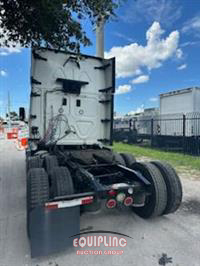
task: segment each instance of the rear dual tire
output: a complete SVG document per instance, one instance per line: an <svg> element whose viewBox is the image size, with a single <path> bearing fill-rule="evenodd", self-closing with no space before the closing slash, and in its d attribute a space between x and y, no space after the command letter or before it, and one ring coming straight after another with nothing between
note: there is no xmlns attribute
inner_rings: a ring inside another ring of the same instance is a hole
<svg viewBox="0 0 200 266"><path fill-rule="evenodd" d="M55 197L63 196L73 194L74 192L74 187L71 175L67 167L54 167L51 172L50 174L51 186L52 196Z"/></svg>
<svg viewBox="0 0 200 266"><path fill-rule="evenodd" d="M143 218L150 218L175 212L180 206L182 199L182 187L181 182L175 170L168 163L164 162L157 161L153 161L150 163L135 163L132 167L132 169L141 173L151 184L150 195L146 195L145 205L142 207L133 208L134 212Z"/></svg>
<svg viewBox="0 0 200 266"><path fill-rule="evenodd" d="M37 207L42 207L46 204L45 203L49 201L50 197L50 192L49 179L47 174L44 168L31 168L28 173L27 180L27 233L29 237L30 235L30 211ZM51 186L53 197L57 197L67 195L73 194L74 192L74 188L71 176L69 170L65 167L54 167L52 171L50 176L52 184L52 188Z"/></svg>
<svg viewBox="0 0 200 266"><path fill-rule="evenodd" d="M37 156L29 157L31 156L27 157L26 166L27 174L29 170L35 168L42 168L43 164L43 160L44 161L38 154Z"/></svg>
<svg viewBox="0 0 200 266"><path fill-rule="evenodd" d="M131 168L131 167L135 162L136 164L136 159L135 158L132 154L124 153L120 153L120 154L124 160L125 162L126 167Z"/></svg>
<svg viewBox="0 0 200 266"><path fill-rule="evenodd" d="M167 201L167 190L165 182L160 172L155 165L154 165L150 163L135 163L132 168L132 169L141 173L151 184L149 190L150 194L146 196L145 205L141 207L133 207L133 211L141 217L144 218L151 218L162 215L166 207Z"/></svg>
<svg viewBox="0 0 200 266"><path fill-rule="evenodd" d="M54 168L54 167L58 167L58 161L56 156L54 155L49 155L45 157L44 160L44 166L49 176L51 172Z"/></svg>
<svg viewBox="0 0 200 266"><path fill-rule="evenodd" d="M49 183L48 176L44 169L45 168L33 168L29 170L27 178L27 231L28 237L30 234L29 225L30 221L29 216L31 210L37 207L44 206L45 203L48 202L50 196L49 191Z"/></svg>
<svg viewBox="0 0 200 266"><path fill-rule="evenodd" d="M167 204L163 214L167 214L175 212L180 206L182 201L182 187L180 179L176 172L172 166L165 162L155 161L150 162L157 167L162 175L165 181L167 189Z"/></svg>

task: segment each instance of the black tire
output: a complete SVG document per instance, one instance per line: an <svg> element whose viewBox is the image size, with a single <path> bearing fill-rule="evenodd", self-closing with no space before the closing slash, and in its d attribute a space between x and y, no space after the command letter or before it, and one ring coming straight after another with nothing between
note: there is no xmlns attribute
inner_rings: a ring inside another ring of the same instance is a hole
<svg viewBox="0 0 200 266"><path fill-rule="evenodd" d="M30 157L30 155L27 159L27 173L30 169L37 168L41 168L43 165L43 159L39 157L41 156L36 156Z"/></svg>
<svg viewBox="0 0 200 266"><path fill-rule="evenodd" d="M33 168L29 170L29 171L27 179L27 232L29 237L29 214L32 209L37 207L42 206L49 200L49 184L48 177L44 169L42 168Z"/></svg>
<svg viewBox="0 0 200 266"><path fill-rule="evenodd" d="M126 166L126 164L123 158L120 154L115 152L113 155L113 159L115 163L125 166Z"/></svg>
<svg viewBox="0 0 200 266"><path fill-rule="evenodd" d="M173 168L172 166L165 162L155 161L150 162L155 165L158 168L162 175L165 181L167 189L167 204L163 214L167 214L175 212L180 206L182 201L182 185L179 177L176 172Z"/></svg>
<svg viewBox="0 0 200 266"><path fill-rule="evenodd" d="M29 176L28 178L30 182L30 208L34 208L39 206L43 206L49 199L49 183L47 174L44 169L45 168L34 168L29 171Z"/></svg>
<svg viewBox="0 0 200 266"><path fill-rule="evenodd" d="M50 175L51 171L56 167L58 167L58 161L56 156L54 155L47 155L49 156L45 156L44 160L44 164L47 174Z"/></svg>
<svg viewBox="0 0 200 266"><path fill-rule="evenodd" d="M51 172L52 187L52 191L53 197L68 195L73 194L74 192L74 188L72 179L71 175L69 171L66 167L55 167Z"/></svg>
<svg viewBox="0 0 200 266"><path fill-rule="evenodd" d="M131 154L124 153L120 153L120 154L123 158L126 164L126 167L130 168L135 162L136 164L136 161L135 157Z"/></svg>
<svg viewBox="0 0 200 266"><path fill-rule="evenodd" d="M134 163L132 169L141 173L151 184L151 188L150 190L151 194L146 196L145 205L142 207L133 207L134 212L143 218L151 218L162 215L164 210L165 210L167 202L167 190L165 182L160 172L155 165L154 165L150 163Z"/></svg>

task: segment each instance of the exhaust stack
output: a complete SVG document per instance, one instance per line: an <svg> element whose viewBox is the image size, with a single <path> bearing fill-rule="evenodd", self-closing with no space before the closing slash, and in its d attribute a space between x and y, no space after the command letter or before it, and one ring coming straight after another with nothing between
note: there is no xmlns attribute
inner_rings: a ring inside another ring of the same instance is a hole
<svg viewBox="0 0 200 266"><path fill-rule="evenodd" d="M96 56L102 58L104 58L104 19L105 18L101 17L98 22L96 28Z"/></svg>

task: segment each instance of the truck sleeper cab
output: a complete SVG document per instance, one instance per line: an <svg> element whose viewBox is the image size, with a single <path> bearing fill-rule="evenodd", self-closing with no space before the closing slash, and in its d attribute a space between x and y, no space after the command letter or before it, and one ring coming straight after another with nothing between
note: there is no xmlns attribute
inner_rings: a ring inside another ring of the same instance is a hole
<svg viewBox="0 0 200 266"><path fill-rule="evenodd" d="M29 237L32 257L42 256L63 250L72 245L73 240L80 232L80 214L86 211L96 211L104 207L109 209L120 208L130 208L141 217L148 218L170 213L176 211L180 205L182 198L182 189L180 181L174 169L169 165L163 162L138 163L131 154L113 152L108 146L112 144L113 115L113 106L115 86L115 59L106 59L85 55L80 55L47 49L37 49L32 51L31 84L30 111L29 126L30 130L29 147L26 152L27 182L27 232Z"/></svg>

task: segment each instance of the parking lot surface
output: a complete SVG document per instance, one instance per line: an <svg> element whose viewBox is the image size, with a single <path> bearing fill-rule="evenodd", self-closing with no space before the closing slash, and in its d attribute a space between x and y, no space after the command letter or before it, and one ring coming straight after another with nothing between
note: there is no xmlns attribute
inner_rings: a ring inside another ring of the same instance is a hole
<svg viewBox="0 0 200 266"><path fill-rule="evenodd" d="M119 249L123 250L123 255L76 255L76 248L48 257L36 259L30 259L30 253L29 242L26 233L26 214L25 155L23 151L17 151L13 142L11 141L0 140L0 266L17 266L30 265L39 266L94 265L117 265L146 266L165 265L188 266L200 266L200 177L198 172L193 173L185 170L181 175L184 196L182 206L176 213L150 220L143 220L136 215L130 210L109 210L104 209L99 213L94 214L88 213L81 216L81 229L104 230L110 230L122 233L131 236L133 239L127 239L127 246ZM100 247L103 251L110 249L105 247Z"/></svg>

